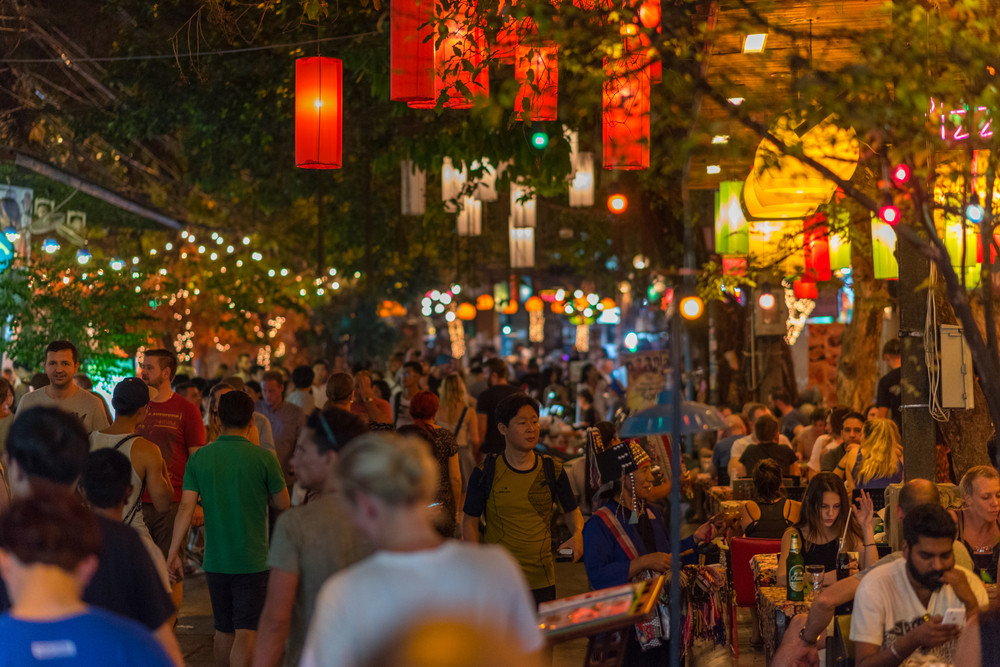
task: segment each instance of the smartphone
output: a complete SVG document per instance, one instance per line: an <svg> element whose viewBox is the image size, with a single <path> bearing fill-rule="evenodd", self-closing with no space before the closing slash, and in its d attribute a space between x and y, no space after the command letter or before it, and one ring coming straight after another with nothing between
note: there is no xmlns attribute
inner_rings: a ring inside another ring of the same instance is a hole
<svg viewBox="0 0 1000 667"><path fill-rule="evenodd" d="M965 621L965 607L960 608L951 608L947 609L943 616L942 624L947 625L964 625Z"/></svg>
<svg viewBox="0 0 1000 667"><path fill-rule="evenodd" d="M570 548L564 548L559 550L555 559L558 562L571 562L573 558L573 550Z"/></svg>

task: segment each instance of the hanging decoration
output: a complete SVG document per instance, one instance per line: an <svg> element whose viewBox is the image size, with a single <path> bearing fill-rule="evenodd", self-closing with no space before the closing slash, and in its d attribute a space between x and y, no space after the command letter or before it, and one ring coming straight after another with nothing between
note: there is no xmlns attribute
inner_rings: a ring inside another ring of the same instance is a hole
<svg viewBox="0 0 1000 667"><path fill-rule="evenodd" d="M594 154L589 152L579 152L579 137L578 132L565 128L564 133L570 145L571 179L569 186L569 206L574 207L589 207L594 205L594 191L595 187L594 174Z"/></svg>
<svg viewBox="0 0 1000 667"><path fill-rule="evenodd" d="M621 58L604 60L605 79L603 89L603 165L605 169L622 170L636 170L649 168L650 108L650 74L642 56L628 54Z"/></svg>
<svg viewBox="0 0 1000 667"><path fill-rule="evenodd" d="M433 24L435 0L391 0L390 5L391 60L390 65L390 100L412 103L434 103L436 99L434 62L434 33Z"/></svg>
<svg viewBox="0 0 1000 667"><path fill-rule="evenodd" d="M504 168L503 164L496 167L492 165L489 159L485 157L478 161L473 161L470 167L470 171L475 172L481 169L481 173L476 183L476 189L474 193L475 198L483 202L492 202L497 201L498 197L496 187L496 182L499 174Z"/></svg>
<svg viewBox="0 0 1000 667"><path fill-rule="evenodd" d="M544 312L540 311L531 311L529 314L529 341L533 343L540 343L544 342L544 325L545 319Z"/></svg>
<svg viewBox="0 0 1000 667"><path fill-rule="evenodd" d="M585 323L586 324L577 324L575 332L575 347L578 352L589 352L590 348L590 325Z"/></svg>
<svg viewBox="0 0 1000 667"><path fill-rule="evenodd" d="M466 173L463 167L461 170L454 168L451 157L443 157L442 172L442 199L444 206L446 212L454 213L458 210L457 200L464 188L466 180Z"/></svg>
<svg viewBox="0 0 1000 667"><path fill-rule="evenodd" d="M937 165L934 189L934 199L936 206L933 213L936 230L939 236L943 241L953 268L968 289L979 285L981 274L979 263L981 256L980 230L975 222L969 220L966 207L967 201L965 190L968 180L964 172L949 165ZM944 207L962 212L958 214L947 211ZM973 167L974 172L977 167L974 160ZM976 179L972 182L972 187L976 186ZM985 190L985 182L981 188Z"/></svg>
<svg viewBox="0 0 1000 667"><path fill-rule="evenodd" d="M784 338L787 345L794 345L805 326L809 316L814 309L816 304L814 300L818 294L810 297L798 297L798 287L792 290L784 289L784 298L788 314L788 318L786 322L787 332ZM813 293L817 287L812 283ZM793 286L803 281L796 281Z"/></svg>
<svg viewBox="0 0 1000 667"><path fill-rule="evenodd" d="M531 189L516 183L512 183L510 193L511 210L510 217L510 224L512 228L534 228L536 225L536 208L537 198Z"/></svg>
<svg viewBox="0 0 1000 667"><path fill-rule="evenodd" d="M336 169L342 166L342 63L340 59L325 57L310 57L296 59L295 118L295 162L297 167L315 169Z"/></svg>
<svg viewBox="0 0 1000 667"><path fill-rule="evenodd" d="M425 211L426 179L426 172L416 167L412 160L402 160L401 165L401 215L423 215Z"/></svg>
<svg viewBox="0 0 1000 667"><path fill-rule="evenodd" d="M515 111L523 121L551 121L557 119L558 83L558 45L549 42L544 44L524 45L517 45L516 50L515 71L516 79L520 87L515 103Z"/></svg>
<svg viewBox="0 0 1000 667"><path fill-rule="evenodd" d="M535 243L534 228L530 227L515 227L512 221L509 230L510 254L510 264L512 269L533 267L535 263Z"/></svg>
<svg viewBox="0 0 1000 667"><path fill-rule="evenodd" d="M829 281L832 277L829 234L827 224L827 218L823 213L818 213L804 221L803 226L804 268L804 278L813 283L820 281Z"/></svg>
<svg viewBox="0 0 1000 667"><path fill-rule="evenodd" d="M465 356L466 349L466 344L464 326L461 320L454 317L448 319L447 325L451 344L451 356L458 360Z"/></svg>
<svg viewBox="0 0 1000 667"><path fill-rule="evenodd" d="M482 202L470 196L465 196L461 198L461 203L457 218L457 232L460 237L467 237L480 236L482 232Z"/></svg>
<svg viewBox="0 0 1000 667"><path fill-rule="evenodd" d="M899 269L895 254L897 241L896 234L891 225L884 222L873 214L871 218L873 266L875 279L897 280L899 276Z"/></svg>
<svg viewBox="0 0 1000 667"><path fill-rule="evenodd" d="M745 218L740 204L740 200L743 183L739 181L722 181L716 197L715 237L716 253L725 256L739 255L744 256L749 252L749 227Z"/></svg>
<svg viewBox="0 0 1000 667"><path fill-rule="evenodd" d="M802 218L811 214L821 205L829 201L836 190L836 184L795 157L781 151L774 143L766 139L761 141L755 154L754 166L746 180L743 195L749 217L767 219ZM796 150L818 162L844 180L850 180L856 168L860 155L860 146L854 128L840 128L836 115L830 115L810 127L810 121L804 114L796 118L786 114L779 117L770 128L770 133L791 149Z"/></svg>
<svg viewBox="0 0 1000 667"><path fill-rule="evenodd" d="M494 309L495 305L495 301L493 296L487 293L485 293L476 298L476 309L480 311L490 311Z"/></svg>
<svg viewBox="0 0 1000 667"><path fill-rule="evenodd" d="M537 28L532 17L514 17L514 9L519 3L512 0L500 0L499 15L501 26L497 34L497 40L493 53L494 58L501 63L514 65L516 57L516 51L519 45L537 34Z"/></svg>
<svg viewBox="0 0 1000 667"><path fill-rule="evenodd" d="M469 302L464 302L460 304L456 310L456 314L459 319L463 321L473 321L477 316L478 312L476 306Z"/></svg>
<svg viewBox="0 0 1000 667"><path fill-rule="evenodd" d="M442 17L446 33L435 51L435 70L439 88L446 94L445 108L466 109L474 107L476 98L489 98L489 71L485 64L486 49L484 33L477 20L474 0L458 0Z"/></svg>

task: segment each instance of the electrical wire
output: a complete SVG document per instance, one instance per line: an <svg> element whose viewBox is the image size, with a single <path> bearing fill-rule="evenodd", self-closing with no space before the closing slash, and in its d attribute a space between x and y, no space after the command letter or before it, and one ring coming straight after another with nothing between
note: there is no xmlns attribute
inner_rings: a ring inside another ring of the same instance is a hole
<svg viewBox="0 0 1000 667"><path fill-rule="evenodd" d="M4 58L3 62L9 64L32 64L61 63L69 65L75 62L112 62L173 59L219 55L226 55L309 45L332 41L338 41L381 34L377 31L370 31L348 35L322 38L290 43L275 44L224 50L199 51L183 53L157 54L122 56L82 57L77 58L69 57L44 58L30 59Z"/></svg>
<svg viewBox="0 0 1000 667"><path fill-rule="evenodd" d="M932 417L938 422L950 421L950 411L941 406L940 395L941 378L940 363L940 351L939 331L936 323L937 319L936 304L934 297L935 291L934 287L937 283L937 267L931 262L928 282L926 316L925 320L924 339L925 362L927 367L929 391L928 409Z"/></svg>

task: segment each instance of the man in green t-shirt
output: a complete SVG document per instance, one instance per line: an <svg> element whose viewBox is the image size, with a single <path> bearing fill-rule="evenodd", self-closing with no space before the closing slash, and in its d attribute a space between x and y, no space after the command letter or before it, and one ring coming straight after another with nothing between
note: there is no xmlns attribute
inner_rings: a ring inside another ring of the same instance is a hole
<svg viewBox="0 0 1000 667"><path fill-rule="evenodd" d="M583 554L582 535L583 519L567 477L560 464L551 460L547 463L535 450L540 434L538 403L525 394L518 392L501 400L495 411L497 427L505 442L504 452L493 459L488 458L470 474L464 510L462 531L465 541L479 541L478 525L481 515L486 520L484 542L503 544L521 565L537 603L556 599L555 572L552 545L551 521L557 503L573 536L558 548L576 561Z"/></svg>
<svg viewBox="0 0 1000 667"><path fill-rule="evenodd" d="M223 656L229 656L228 664L237 667L250 666L255 643L257 624L265 599L268 575L267 503L280 510L289 507L289 498L280 466L272 453L256 446L246 439L252 428L254 408L252 399L244 392L232 391L220 397L218 405L221 434L215 441L191 454L185 470L182 494L168 557L168 568L172 574L181 570L182 564L178 552L185 537L200 494L205 517L206 545L203 564L213 609L215 633L214 653L218 660Z"/></svg>

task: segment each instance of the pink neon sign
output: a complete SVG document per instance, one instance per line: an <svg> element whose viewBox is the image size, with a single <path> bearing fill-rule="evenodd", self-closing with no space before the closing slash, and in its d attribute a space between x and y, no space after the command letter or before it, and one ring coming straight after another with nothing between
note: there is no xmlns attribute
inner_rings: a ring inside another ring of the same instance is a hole
<svg viewBox="0 0 1000 667"><path fill-rule="evenodd" d="M985 139L993 136L991 113L986 106L978 106L971 113L969 108L947 110L947 105L939 104L931 97L931 107L927 116L933 120L939 120L940 126L939 133L942 141L960 141L968 139L974 133L977 137Z"/></svg>

